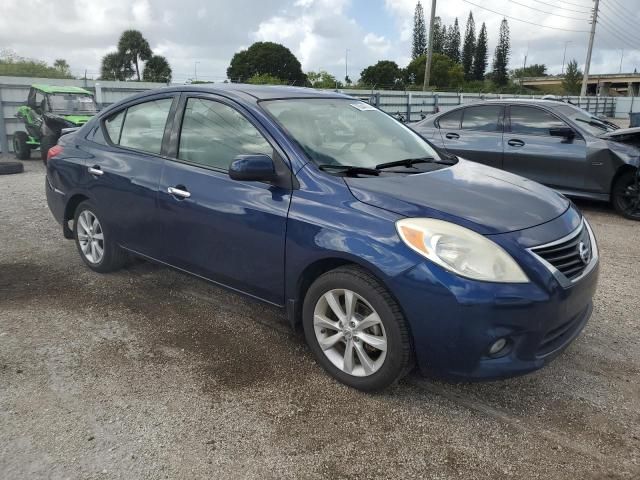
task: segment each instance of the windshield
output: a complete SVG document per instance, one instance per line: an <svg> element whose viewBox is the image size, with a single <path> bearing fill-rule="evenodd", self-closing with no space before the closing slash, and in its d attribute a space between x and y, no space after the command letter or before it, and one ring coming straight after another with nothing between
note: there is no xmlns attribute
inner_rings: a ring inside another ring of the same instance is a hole
<svg viewBox="0 0 640 480"><path fill-rule="evenodd" d="M97 113L97 106L92 96L84 94L49 94L48 97L49 104L52 112L67 114L90 115Z"/></svg>
<svg viewBox="0 0 640 480"><path fill-rule="evenodd" d="M600 119L587 111L580 108L574 105L566 104L564 105L554 106L554 108L558 110L573 121L578 123L581 128L592 135L597 136L607 132L614 131L614 127L605 123Z"/></svg>
<svg viewBox="0 0 640 480"><path fill-rule="evenodd" d="M294 99L262 101L261 105L281 124L302 148L310 159L319 165L339 165L372 168L384 163L410 159L433 158L440 159L436 151L425 141L411 130L389 116L366 103L353 99L315 99Z"/></svg>

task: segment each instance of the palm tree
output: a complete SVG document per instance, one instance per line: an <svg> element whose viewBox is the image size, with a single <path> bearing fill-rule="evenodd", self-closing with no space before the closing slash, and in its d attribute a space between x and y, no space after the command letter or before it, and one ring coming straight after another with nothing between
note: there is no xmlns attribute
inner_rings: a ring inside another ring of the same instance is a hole
<svg viewBox="0 0 640 480"><path fill-rule="evenodd" d="M139 64L140 61L146 61L150 59L152 55L152 51L148 42L138 30L127 30L122 33L118 43L118 51L128 65L133 64L137 79L139 82L141 80Z"/></svg>

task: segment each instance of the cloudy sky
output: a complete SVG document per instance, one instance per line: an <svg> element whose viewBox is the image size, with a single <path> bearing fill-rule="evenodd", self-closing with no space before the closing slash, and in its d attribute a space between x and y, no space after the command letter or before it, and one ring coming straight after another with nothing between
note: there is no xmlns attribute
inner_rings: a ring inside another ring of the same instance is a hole
<svg viewBox="0 0 640 480"><path fill-rule="evenodd" d="M7 48L22 56L42 59L48 62L60 57L67 59L75 75L82 76L86 68L90 77L98 75L101 57L114 49L121 31L128 28L140 29L149 41L155 53L165 55L173 67L174 81L181 82L193 77L197 62L198 79L223 80L232 54L256 41L267 40L282 43L292 50L301 62L305 71L324 69L343 79L345 68L345 50L349 49L348 74L355 80L363 68L381 59L390 59L405 67L409 60L415 0L68 0L0 0L0 48ZM437 13L448 25L458 16L463 31L469 11L473 12L477 25L486 21L492 53L503 14L509 16L512 47L510 67L521 66L528 50L527 64L545 63L552 74L560 72L565 41L567 46L567 59L576 58L580 64L584 64L589 26L588 19L593 0L556 1L552 0L440 0ZM622 71L640 70L640 11L637 0L600 0L602 22L598 26L592 64L592 73L619 72L622 57ZM430 0L423 0L425 16L429 16ZM514 20L519 19L555 28L545 28Z"/></svg>

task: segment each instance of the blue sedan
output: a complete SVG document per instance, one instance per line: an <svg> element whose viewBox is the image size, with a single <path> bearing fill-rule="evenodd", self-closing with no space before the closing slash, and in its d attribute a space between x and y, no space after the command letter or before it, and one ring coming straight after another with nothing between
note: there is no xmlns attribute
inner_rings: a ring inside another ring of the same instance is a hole
<svg viewBox="0 0 640 480"><path fill-rule="evenodd" d="M298 88L226 85L202 88L191 86L161 89L136 95L108 108L50 150L46 164L47 201L66 238L74 239L81 258L90 269L104 274L122 267L130 256L138 256L186 272L284 309L293 328L301 326L314 359L331 375L349 386L368 391L386 388L417 365L422 373L453 379L493 379L523 374L543 367L576 339L591 315L598 274L598 249L589 223L565 197L528 179L449 155L381 111L348 96Z"/></svg>

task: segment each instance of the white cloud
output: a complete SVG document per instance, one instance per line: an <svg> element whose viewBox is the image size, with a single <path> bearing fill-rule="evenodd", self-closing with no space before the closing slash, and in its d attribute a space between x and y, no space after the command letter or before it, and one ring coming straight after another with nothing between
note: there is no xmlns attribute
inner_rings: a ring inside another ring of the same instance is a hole
<svg viewBox="0 0 640 480"><path fill-rule="evenodd" d="M60 2L37 0L0 0L0 46L14 50L19 55L42 59L50 63L57 58L67 58L75 75L98 74L101 56L114 49L121 31L130 28L140 29L156 52L167 56L173 68L175 80L182 81L193 76L194 62L198 62L198 77L219 81L224 79L229 62L234 53L258 40L278 41L292 50L307 70L325 69L339 78L344 76L345 49L349 49L349 75L355 79L363 68L382 59L392 60L405 67L409 59L415 0L369 0L383 3L387 17L374 22L381 31L370 31L362 25L367 13L349 7L367 8L368 3L345 0L180 0L64 0L64 8L60 8ZM538 27L510 20L512 50L511 67L520 66L529 48L528 63L544 63L559 73L565 41L573 41L568 46L567 59L576 58L581 65L584 61L588 33L566 32ZM593 58L592 72L618 71L620 59L620 48L625 47L623 70L640 69L640 53L637 42L624 45L606 27L608 23L629 27L626 32L615 31L629 40L639 36L629 25L640 24L640 10L632 9L622 14L604 4L604 13L607 24L599 25ZM494 47L501 17L472 6L460 0L438 2L438 13L446 24L451 24L457 15L462 32L471 8L478 26L485 20L488 29L491 53ZM547 15L504 0L481 4L508 15L559 28L588 29L588 23L559 17L557 8L536 4L540 9L553 11L557 15ZM423 0L425 16L429 16L430 0ZM37 12L38 27L25 29L25 25L32 25ZM569 16L589 16L578 13L565 12Z"/></svg>
<svg viewBox="0 0 640 480"><path fill-rule="evenodd" d="M379 36L373 33L369 33L365 35L363 41L364 45L379 55L383 57L388 53L391 47L390 42L383 36Z"/></svg>

